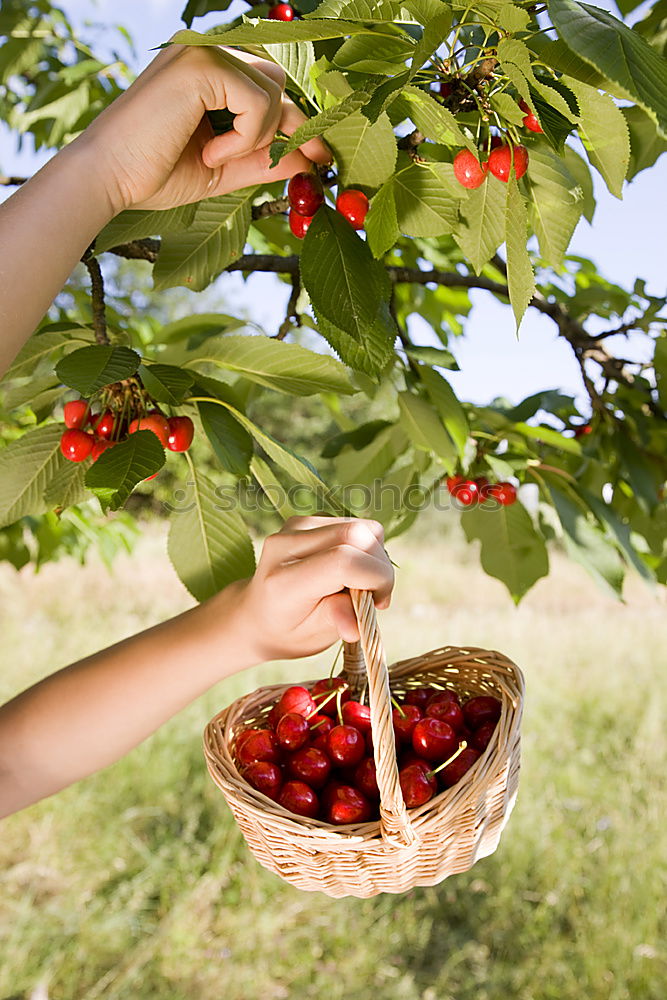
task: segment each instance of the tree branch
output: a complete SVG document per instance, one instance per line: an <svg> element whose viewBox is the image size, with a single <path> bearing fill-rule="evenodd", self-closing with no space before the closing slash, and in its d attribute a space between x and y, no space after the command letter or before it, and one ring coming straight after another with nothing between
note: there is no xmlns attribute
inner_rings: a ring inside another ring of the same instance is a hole
<svg viewBox="0 0 667 1000"><path fill-rule="evenodd" d="M91 282L91 298L93 318L93 326L96 342L107 346L110 342L107 331L105 311L104 284L101 268L98 259L89 253L83 261L90 274Z"/></svg>
<svg viewBox="0 0 667 1000"><path fill-rule="evenodd" d="M24 177L12 176L8 176L0 175L0 186L19 186L25 183L29 178Z"/></svg>
<svg viewBox="0 0 667 1000"><path fill-rule="evenodd" d="M294 325L293 320L299 325L299 316L297 310L297 304L301 289L300 273L296 272L292 277L292 290L288 301L285 318L281 324L277 333L273 339L283 340L292 329Z"/></svg>

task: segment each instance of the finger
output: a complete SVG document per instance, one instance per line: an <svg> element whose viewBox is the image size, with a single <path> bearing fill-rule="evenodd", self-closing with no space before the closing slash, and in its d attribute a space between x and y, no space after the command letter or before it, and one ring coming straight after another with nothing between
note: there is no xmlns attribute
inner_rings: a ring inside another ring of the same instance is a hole
<svg viewBox="0 0 667 1000"><path fill-rule="evenodd" d="M323 599L318 605L314 613L315 617L323 614L336 630L341 640L348 642L357 642L360 638L358 623L349 593L339 593Z"/></svg>
<svg viewBox="0 0 667 1000"><path fill-rule="evenodd" d="M280 122L280 130L290 137L307 119L301 110L288 98L284 96L282 116ZM330 150L320 138L315 138L303 144L300 148L301 152L311 161L324 164L330 164L333 158Z"/></svg>
<svg viewBox="0 0 667 1000"><path fill-rule="evenodd" d="M384 529L381 523L373 519L353 517L338 517L322 515L305 515L291 517L285 521L280 533L295 531L302 531L334 524L347 524L351 523L362 524L369 528L380 542L384 543Z"/></svg>
<svg viewBox="0 0 667 1000"><path fill-rule="evenodd" d="M290 178L297 172L308 170L311 165L310 161L298 151L285 156L275 168L271 166L268 146L223 163L219 168L220 172L217 182L207 193L207 197L223 194L243 188Z"/></svg>
<svg viewBox="0 0 667 1000"><path fill-rule="evenodd" d="M282 566L276 572L276 578L280 577L280 585L286 589L294 600L306 607L326 597L348 588L372 591L379 601L385 599L390 595L394 580L393 568L386 557L381 559L344 543L327 550L317 552L301 560Z"/></svg>
<svg viewBox="0 0 667 1000"><path fill-rule="evenodd" d="M228 97L226 106L235 116L232 130L214 137L204 148L202 155L206 166L213 167L221 165L224 161L247 154L258 149L268 146L279 126L282 106L276 96L279 92L277 86L273 83L274 93L268 91L246 78L234 88L234 93Z"/></svg>
<svg viewBox="0 0 667 1000"><path fill-rule="evenodd" d="M305 558L319 551L327 550L337 545L347 544L372 555L378 559L387 559L382 543L371 529L363 521L347 520L328 525L323 525L306 531L298 530L291 532L283 531L267 539L265 543L266 557L275 564L286 564L295 560Z"/></svg>

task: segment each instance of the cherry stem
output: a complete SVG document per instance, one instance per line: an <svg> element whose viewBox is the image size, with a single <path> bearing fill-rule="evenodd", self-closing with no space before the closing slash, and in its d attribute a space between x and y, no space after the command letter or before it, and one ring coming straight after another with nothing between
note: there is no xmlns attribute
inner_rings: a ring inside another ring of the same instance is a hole
<svg viewBox="0 0 667 1000"><path fill-rule="evenodd" d="M402 707L396 699L391 695L391 702L398 711L402 718L405 718L406 713L404 711Z"/></svg>
<svg viewBox="0 0 667 1000"><path fill-rule="evenodd" d="M338 696L338 688L325 695L324 693L316 695L313 700L315 700L320 697L324 697L321 703L317 705L315 710L306 717L308 719L319 712L331 701Z"/></svg>
<svg viewBox="0 0 667 1000"><path fill-rule="evenodd" d="M456 752L448 759L435 769L431 770L428 774L429 777L434 776L455 760L467 747L467 743L464 739L460 744Z"/></svg>
<svg viewBox="0 0 667 1000"><path fill-rule="evenodd" d="M338 720L340 725L343 725L342 708L342 699L343 689L338 687L336 694L336 707Z"/></svg>
<svg viewBox="0 0 667 1000"><path fill-rule="evenodd" d="M330 680L333 677L334 671L343 649L343 643L341 642L332 664L329 676Z"/></svg>

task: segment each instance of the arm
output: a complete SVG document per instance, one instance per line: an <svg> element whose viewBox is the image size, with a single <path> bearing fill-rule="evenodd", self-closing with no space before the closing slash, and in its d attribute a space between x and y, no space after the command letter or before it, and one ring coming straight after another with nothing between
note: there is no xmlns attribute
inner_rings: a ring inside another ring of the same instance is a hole
<svg viewBox="0 0 667 1000"><path fill-rule="evenodd" d="M275 170L269 167L269 146L278 128L290 135L306 118L284 95L285 73L275 64L215 48L194 48L174 45L162 51L134 83L81 134L0 207L0 377L35 328L78 261L101 228L124 208L164 209L233 191L239 188L282 179L308 167L307 156L324 163L330 156L319 140L309 142L301 150L285 157ZM204 112L226 107L236 114L235 131L215 137Z"/></svg>
<svg viewBox="0 0 667 1000"><path fill-rule="evenodd" d="M245 668L273 659L304 657L324 650L339 638L356 641L359 635L347 587L372 590L378 607L388 607L393 581L393 570L384 549L382 527L375 522L350 519L294 518L266 542L254 577L232 584L206 603L49 676L0 708L0 817L19 810L114 762L151 734L178 711L222 679Z"/></svg>

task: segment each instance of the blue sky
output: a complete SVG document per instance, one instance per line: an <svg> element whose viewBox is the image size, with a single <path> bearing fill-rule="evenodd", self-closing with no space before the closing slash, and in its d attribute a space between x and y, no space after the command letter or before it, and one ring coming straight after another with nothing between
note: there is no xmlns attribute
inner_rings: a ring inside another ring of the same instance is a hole
<svg viewBox="0 0 667 1000"><path fill-rule="evenodd" d="M452 345L463 371L450 374L455 391L463 398L482 403L500 394L516 401L543 388L558 388L574 393L584 403L578 369L568 344L556 336L552 322L529 309L517 341L511 311L483 292L473 292L474 307L463 338ZM596 175L597 210L592 228L583 219L576 232L569 252L594 258L605 277L629 288L637 275L646 279L650 293L663 294L665 285L664 238L660 221L665 222L664 168L660 160L657 167L643 172L625 188L623 202L612 197ZM186 0L60 0L75 23L123 24L133 37L137 50L136 69L143 67L151 58L150 50L183 26L179 16ZM254 318L272 328L282 313L287 292L272 277L255 275L245 286L238 275L226 277L218 283L216 307L224 311L226 298L233 297L235 306L244 301ZM0 170L6 173L31 174L48 156L34 154L28 147L18 155L11 135L0 130ZM200 30L225 19L227 15L211 14L192 25ZM107 28L96 32L100 49L111 42ZM0 199L9 196L6 189L0 192ZM628 348L624 341L621 349L627 354ZM239 9L247 10L246 4L238 4ZM85 36L94 34L89 26Z"/></svg>

